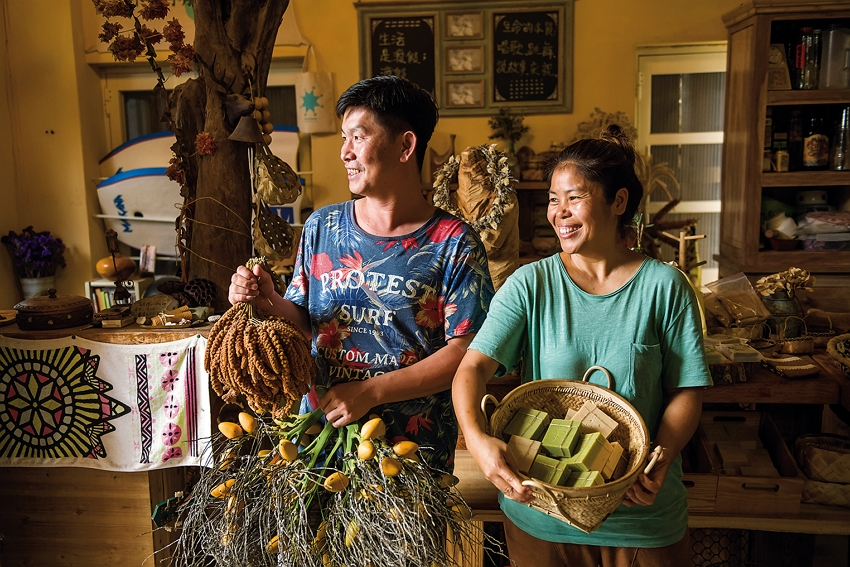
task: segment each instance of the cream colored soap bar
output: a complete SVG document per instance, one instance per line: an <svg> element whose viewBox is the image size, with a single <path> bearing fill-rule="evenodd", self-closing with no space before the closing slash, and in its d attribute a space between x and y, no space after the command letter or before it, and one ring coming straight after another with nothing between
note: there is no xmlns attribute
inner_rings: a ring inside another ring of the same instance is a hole
<svg viewBox="0 0 850 567"><path fill-rule="evenodd" d="M524 474L528 474L534 460L540 452L541 442L521 437L517 435L512 435L508 443L508 446L514 458L518 471Z"/></svg>

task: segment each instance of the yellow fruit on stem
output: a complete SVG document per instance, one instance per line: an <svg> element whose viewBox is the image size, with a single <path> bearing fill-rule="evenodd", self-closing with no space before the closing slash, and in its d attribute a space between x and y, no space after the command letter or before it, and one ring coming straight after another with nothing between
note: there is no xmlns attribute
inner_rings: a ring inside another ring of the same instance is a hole
<svg viewBox="0 0 850 567"><path fill-rule="evenodd" d="M297 458L298 454L298 449L296 445L287 439L282 439L278 445L278 450L283 459L288 462L292 462Z"/></svg>
<svg viewBox="0 0 850 567"><path fill-rule="evenodd" d="M363 439L358 446L358 457L362 460L367 461L371 459L375 456L376 450L373 442L368 439Z"/></svg>
<svg viewBox="0 0 850 567"><path fill-rule="evenodd" d="M403 441L396 443L393 447L393 451L399 456L405 458L411 458L415 455L419 448L418 444L412 441Z"/></svg>
<svg viewBox="0 0 850 567"><path fill-rule="evenodd" d="M235 439L243 435L243 429L238 424L231 422L222 422L218 424L219 431L226 437L229 439Z"/></svg>
<svg viewBox="0 0 850 567"><path fill-rule="evenodd" d="M216 498L222 498L227 495L228 495L231 489L235 482L235 479L228 479L228 480L220 484L211 490L210 495Z"/></svg>
<svg viewBox="0 0 850 567"><path fill-rule="evenodd" d="M359 531L359 527L353 518L349 523L346 529L345 536L345 547L351 547Z"/></svg>
<svg viewBox="0 0 850 567"><path fill-rule="evenodd" d="M381 460L381 470L384 475L388 477L394 477L401 473L402 469L400 462L396 459L392 457L386 457Z"/></svg>
<svg viewBox="0 0 850 567"><path fill-rule="evenodd" d="M280 552L280 546L279 535L275 535L266 545L265 550L270 554L275 554Z"/></svg>
<svg viewBox="0 0 850 567"><path fill-rule="evenodd" d="M385 436L386 432L386 426L384 422L381 418L373 418L365 423L361 430L361 439L373 439Z"/></svg>
<svg viewBox="0 0 850 567"><path fill-rule="evenodd" d="M349 480L347 476L340 472L334 472L327 477L324 482L324 488L330 492L336 493L345 490L349 484Z"/></svg>
<svg viewBox="0 0 850 567"><path fill-rule="evenodd" d="M255 433L257 430L258 425L257 421L253 416L246 412L240 412L238 415L238 419L241 426L244 431L250 434Z"/></svg>

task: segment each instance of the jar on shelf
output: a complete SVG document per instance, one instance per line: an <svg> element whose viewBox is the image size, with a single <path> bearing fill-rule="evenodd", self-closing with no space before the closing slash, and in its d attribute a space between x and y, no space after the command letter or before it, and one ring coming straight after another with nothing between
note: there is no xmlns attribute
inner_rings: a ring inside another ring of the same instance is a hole
<svg viewBox="0 0 850 567"><path fill-rule="evenodd" d="M822 170L827 169L829 162L829 138L826 133L825 128L825 122L822 116L818 114L812 114L807 121L807 126L804 131L802 150L802 170Z"/></svg>

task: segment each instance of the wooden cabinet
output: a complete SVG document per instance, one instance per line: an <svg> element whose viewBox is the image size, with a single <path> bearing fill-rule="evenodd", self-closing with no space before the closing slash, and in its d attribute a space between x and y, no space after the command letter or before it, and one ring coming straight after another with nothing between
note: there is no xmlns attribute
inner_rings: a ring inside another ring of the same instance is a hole
<svg viewBox="0 0 850 567"><path fill-rule="evenodd" d="M810 1L752 0L724 15L723 20L728 29L728 57L723 155L721 231L719 260L721 277L744 270L748 275L772 273L796 266L814 273L850 274L850 249L829 252L806 250L775 251L769 246L762 247L761 211L763 195L788 202L800 191L808 189L826 190L831 205L841 206L850 195L850 171L819 171L763 172L763 149L765 145L765 128L768 109L786 113L792 108L807 112L817 111L835 115L842 106L850 104L850 89L810 90L768 90L768 64L770 44L788 42L804 24L824 29L837 20L850 21L850 3L834 1Z"/></svg>

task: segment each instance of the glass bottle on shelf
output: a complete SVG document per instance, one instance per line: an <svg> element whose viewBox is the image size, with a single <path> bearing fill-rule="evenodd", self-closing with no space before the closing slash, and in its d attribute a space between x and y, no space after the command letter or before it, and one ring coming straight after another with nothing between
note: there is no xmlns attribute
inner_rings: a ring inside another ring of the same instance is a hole
<svg viewBox="0 0 850 567"><path fill-rule="evenodd" d="M788 135L789 171L797 171L802 168L803 140L803 115L801 110L797 109L791 111L791 115L789 120Z"/></svg>
<svg viewBox="0 0 850 567"><path fill-rule="evenodd" d="M845 106L841 111L839 118L835 125L832 147L830 153L830 169L837 171L845 171L850 170L850 106Z"/></svg>
<svg viewBox="0 0 850 567"><path fill-rule="evenodd" d="M807 26L800 29L800 35L795 48L795 88L803 90L812 89L816 89L818 84L818 71L820 39L820 30L815 30L811 27Z"/></svg>
<svg viewBox="0 0 850 567"><path fill-rule="evenodd" d="M824 120L821 115L815 113L810 116L807 122L807 126L804 132L802 158L802 169L807 170L826 170L829 163L829 139L825 132Z"/></svg>

